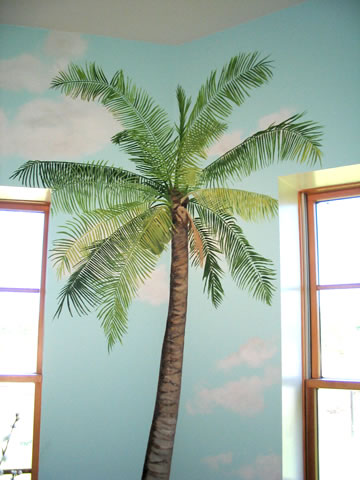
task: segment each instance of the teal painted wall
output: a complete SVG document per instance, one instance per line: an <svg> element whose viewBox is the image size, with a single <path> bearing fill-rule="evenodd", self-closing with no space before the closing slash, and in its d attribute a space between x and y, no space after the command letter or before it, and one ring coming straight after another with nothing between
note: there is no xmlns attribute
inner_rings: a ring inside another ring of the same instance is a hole
<svg viewBox="0 0 360 480"><path fill-rule="evenodd" d="M0 31L0 169L0 182L4 185L15 185L8 177L23 161L34 158L80 160L103 159L122 165L127 162L108 141L117 128L111 117L98 106L71 101L48 89L49 81L59 67L72 60L81 63L94 60L110 75L120 67L175 117L175 89L179 82L193 97L211 69L221 67L233 54L257 50L273 59L275 68L273 81L253 93L249 99L232 117L228 141L245 137L269 122L297 112L308 111L307 116L325 126L323 168L359 163L358 141L360 101L359 23L360 5L357 0L311 0L296 6L191 43L173 47L87 35L74 35L3 25ZM95 316L72 318L65 312L59 320L52 320L61 283L56 280L52 266L48 267L40 473L40 480L62 480L68 478L92 480L101 478L135 480L140 478L154 401L160 352L166 314L168 259L165 255L152 284L143 290L130 310L128 335L108 356L105 339ZM182 397L172 469L172 480L221 480L227 477L248 480L280 480L281 474L280 293L276 294L272 308L257 303L244 292L238 291L229 279L225 280L226 300L217 312L202 293L201 272L191 272ZM272 258L279 267L278 221L243 226L248 238L263 255ZM241 187L277 196L277 177L307 170L295 164L282 164L270 168L246 180ZM65 217L51 217L50 241L54 239Z"/></svg>

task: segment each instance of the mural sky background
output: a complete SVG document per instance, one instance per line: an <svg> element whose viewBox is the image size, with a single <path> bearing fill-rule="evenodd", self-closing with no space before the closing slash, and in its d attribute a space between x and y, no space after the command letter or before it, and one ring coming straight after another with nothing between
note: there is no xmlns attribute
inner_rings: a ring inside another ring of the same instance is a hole
<svg viewBox="0 0 360 480"><path fill-rule="evenodd" d="M269 84L254 91L242 107L234 109L230 130L208 153L217 156L255 131L297 112L308 111L306 117L324 125L323 168L359 163L358 143L360 100L359 24L360 4L355 0L310 0L302 4L193 42L178 46L165 46L105 37L57 32L13 26L0 26L0 181L2 185L17 185L8 178L16 168L28 159L85 161L106 159L110 164L130 166L126 159L109 140L121 127L100 105L70 100L48 88L51 77L69 62L95 61L110 76L120 67L176 119L175 89L179 83L194 97L212 69L220 69L234 54L257 50L274 61L274 77ZM133 480L140 478L154 403L161 346L167 311L169 258L167 253L162 258L153 278L142 287L129 313L129 330L123 342L108 356L106 342L95 315L74 319L65 311L57 321L52 320L61 284L49 264L47 287L40 465L40 480L118 478ZM226 295L223 305L216 311L202 292L201 271L190 272L190 288L182 394L171 480L222 480L226 478L249 480L279 480L281 476L280 294L278 289L271 308L256 302L245 292L239 291L228 277L224 283ZM278 271L280 258L277 220L257 224L242 224L248 239L260 253L273 260ZM244 180L242 188L277 196L277 176L310 170L295 164L275 165ZM65 220L65 216L53 216L50 227L50 244Z"/></svg>

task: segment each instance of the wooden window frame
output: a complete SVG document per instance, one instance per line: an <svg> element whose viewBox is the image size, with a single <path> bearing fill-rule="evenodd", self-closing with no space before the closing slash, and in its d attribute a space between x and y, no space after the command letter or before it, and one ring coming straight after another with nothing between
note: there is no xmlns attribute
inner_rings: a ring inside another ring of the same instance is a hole
<svg viewBox="0 0 360 480"><path fill-rule="evenodd" d="M300 233L302 288L303 376L303 392L304 468L306 480L319 480L318 442L317 390L321 388L360 390L360 381L351 381L339 380L321 377L320 352L320 333L318 297L317 292L321 290L332 290L337 289L360 288L360 283L329 285L320 285L317 280L317 261L315 215L315 204L320 201L331 200L360 196L360 184L353 184L299 191L299 208L300 212L299 219L306 219L300 221Z"/></svg>
<svg viewBox="0 0 360 480"><path fill-rule="evenodd" d="M40 289L39 288L40 300L38 326L37 361L36 362L36 372L32 374L19 374L14 375L0 374L0 382L15 383L33 383L35 388L34 399L34 415L33 434L32 457L32 468L21 468L21 464L16 469L21 469L23 473L31 473L32 480L38 480L39 464L40 432L41 410L42 383L43 377L43 349L44 327L45 291L46 280L47 254L49 219L50 203L46 201L10 200L0 200L0 209L3 210L44 212L44 221L43 240L42 259ZM11 474L11 470L3 469L4 474ZM19 291L27 289L10 289L13 291Z"/></svg>

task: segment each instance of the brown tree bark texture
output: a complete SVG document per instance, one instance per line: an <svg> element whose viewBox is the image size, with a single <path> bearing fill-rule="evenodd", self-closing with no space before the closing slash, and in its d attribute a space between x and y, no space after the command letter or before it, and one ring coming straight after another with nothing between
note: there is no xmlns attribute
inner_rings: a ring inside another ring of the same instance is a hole
<svg viewBox="0 0 360 480"><path fill-rule="evenodd" d="M157 395L143 471L142 480L169 480L178 413L181 387L184 341L187 306L188 284L188 220L187 213L184 207L179 204L173 208L173 215L174 231L172 241L171 269L169 306L166 329L163 343L160 366Z"/></svg>

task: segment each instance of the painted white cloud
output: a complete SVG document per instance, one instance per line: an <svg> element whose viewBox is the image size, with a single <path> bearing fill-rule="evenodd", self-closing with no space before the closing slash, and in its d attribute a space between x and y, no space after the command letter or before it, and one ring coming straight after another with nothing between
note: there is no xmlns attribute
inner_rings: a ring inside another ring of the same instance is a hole
<svg viewBox="0 0 360 480"><path fill-rule="evenodd" d="M122 129L120 123L116 121L106 109L101 105L63 97L59 102L47 99L36 99L23 105L16 117L11 121L7 120L4 112L0 112L1 129L0 134L0 154L4 155L13 154L18 155L26 159L53 160L62 160L77 159L82 156L96 153L109 143L112 135Z"/></svg>
<svg viewBox="0 0 360 480"><path fill-rule="evenodd" d="M294 110L288 108L284 108L280 110L281 111L271 113L260 118L258 123L259 129L259 130L263 130L267 128L272 124L274 123L276 124L280 123L290 117L294 114Z"/></svg>
<svg viewBox="0 0 360 480"><path fill-rule="evenodd" d="M219 361L217 365L219 369L228 370L238 365L245 364L253 368L261 367L266 361L274 356L277 350L277 349L273 342L267 341L257 337L252 337L245 344L241 345L238 351Z"/></svg>
<svg viewBox="0 0 360 480"><path fill-rule="evenodd" d="M243 139L244 132L241 130L237 130L228 134L224 134L219 141L209 148L207 153L210 157L215 155L219 156L225 153L229 150L233 148L240 143Z"/></svg>
<svg viewBox="0 0 360 480"><path fill-rule="evenodd" d="M49 88L51 77L51 72L47 66L37 58L29 54L24 54L11 59L0 60L0 88L12 91L26 90L32 93L40 93Z"/></svg>
<svg viewBox="0 0 360 480"><path fill-rule="evenodd" d="M87 43L81 35L77 33L60 32L56 31L51 31L47 37L44 43L44 51L48 56L52 56L58 58L73 58L78 57L84 54L87 48Z"/></svg>
<svg viewBox="0 0 360 480"><path fill-rule="evenodd" d="M255 415L264 409L264 390L274 384L280 382L280 372L278 368L268 367L264 371L264 376L259 376L243 377L236 381L227 382L223 386L211 389L205 388L200 389L196 394L194 400L187 402L186 407L189 414L209 414L217 407L221 407L241 415L250 416Z"/></svg>
<svg viewBox="0 0 360 480"><path fill-rule="evenodd" d="M228 453L223 453L213 456L209 456L202 459L202 463L206 464L210 469L215 470L219 470L220 465L228 465L232 463L233 455L232 457L232 452L226 452Z"/></svg>
<svg viewBox="0 0 360 480"><path fill-rule="evenodd" d="M50 57L47 63L30 54L26 53L16 57L8 59L0 60L0 88L12 91L16 91L25 90L37 94L46 91L50 86L51 80L59 70L65 68L71 60L80 56L86 51L87 44L80 34L61 32L50 32L44 43L44 52Z"/></svg>
<svg viewBox="0 0 360 480"><path fill-rule="evenodd" d="M279 456L274 454L268 455L259 455L253 464L244 466L235 472L238 476L244 480L281 480L282 469L281 468L281 460Z"/></svg>
<svg viewBox="0 0 360 480"><path fill-rule="evenodd" d="M164 265L160 265L157 269L155 269L151 277L148 279L146 281L139 290L138 295L138 299L143 302L149 303L156 306L167 302L169 297L169 275Z"/></svg>
<svg viewBox="0 0 360 480"><path fill-rule="evenodd" d="M211 389L204 388L197 393L193 401L187 403L187 411L191 414L208 414L212 412L214 408L219 406L226 409L242 415L254 415L263 410L264 406L263 385L259 377L251 377L249 378L243 378L238 381L228 382L222 387Z"/></svg>

